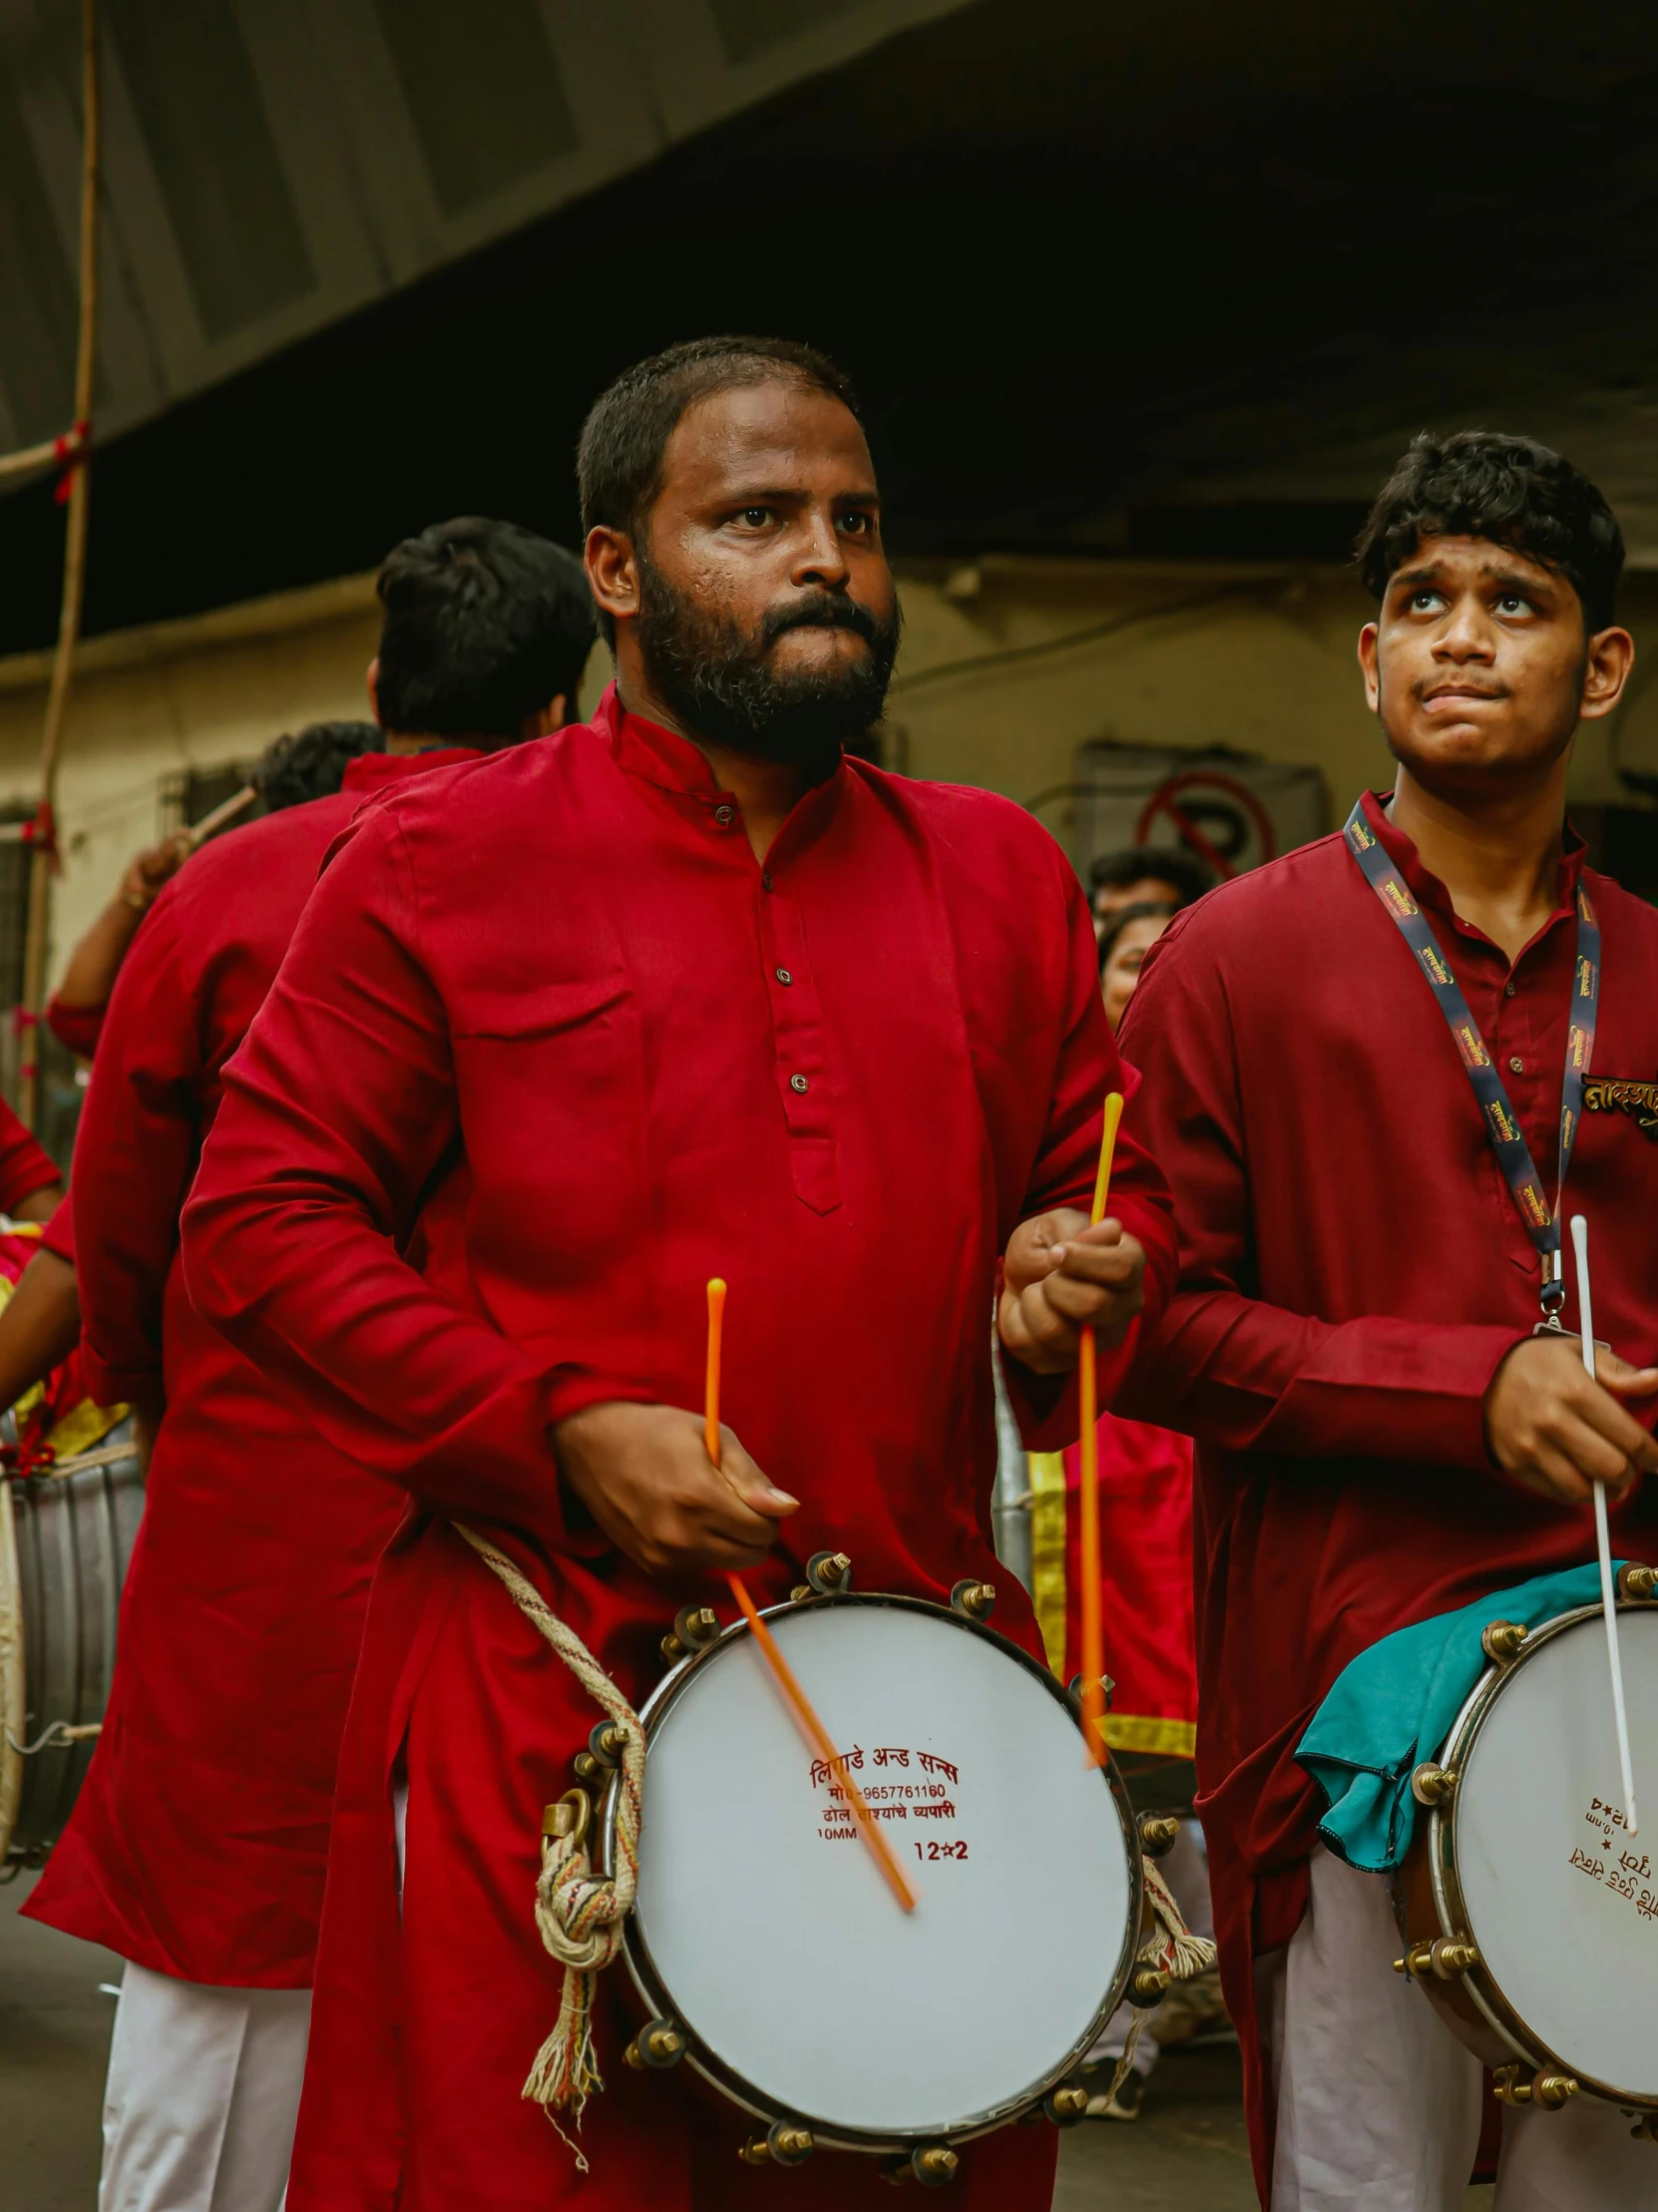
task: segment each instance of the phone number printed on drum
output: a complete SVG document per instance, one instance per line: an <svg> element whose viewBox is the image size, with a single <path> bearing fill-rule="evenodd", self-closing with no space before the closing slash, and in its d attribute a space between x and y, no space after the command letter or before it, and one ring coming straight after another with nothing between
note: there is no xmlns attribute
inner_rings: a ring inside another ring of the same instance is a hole
<svg viewBox="0 0 1658 2212"><path fill-rule="evenodd" d="M830 1761L818 1759L811 1762L811 1785L824 1791L829 1803L820 1807L819 1837L832 1842L856 1840L857 1830L846 1784L847 1773L888 1770L881 1779L862 1779L859 1787L872 1818L885 1822L919 1820L954 1822L958 1810L948 1791L961 1780L958 1764L933 1753L885 1745L868 1751L857 1745ZM918 1857L926 1859L967 1858L967 1844L964 1840L915 1846ZM893 1769L912 1771L917 1780L894 1780Z"/></svg>
<svg viewBox="0 0 1658 2212"><path fill-rule="evenodd" d="M1652 1871L1648 1854L1625 1849L1615 1860L1601 1856L1602 1851L1610 1853L1615 1832L1627 1828L1624 1814L1617 1808L1595 1797L1584 1819L1597 1832L1588 1848L1574 1848L1569 1864L1632 1904L1638 1917L1648 1921L1658 1920L1658 1893L1651 1887Z"/></svg>

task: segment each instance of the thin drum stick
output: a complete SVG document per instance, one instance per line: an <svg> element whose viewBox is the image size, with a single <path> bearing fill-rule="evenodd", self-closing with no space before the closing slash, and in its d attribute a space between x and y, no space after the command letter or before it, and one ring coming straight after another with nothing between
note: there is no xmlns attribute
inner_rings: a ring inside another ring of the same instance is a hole
<svg viewBox="0 0 1658 2212"><path fill-rule="evenodd" d="M212 835L233 820L258 798L259 792L253 784L243 786L184 833L188 850L194 852Z"/></svg>
<svg viewBox="0 0 1658 2212"><path fill-rule="evenodd" d="M728 1584L783 1695L807 1742L844 1785L857 1827L904 1913L914 1912L918 1901L850 1771L845 1768L828 1734L762 1617L741 1577L733 1571L727 1575ZM708 1324L705 1407L705 1447L715 1468L721 1465L719 1402L725 1281L716 1277L707 1284Z"/></svg>
<svg viewBox="0 0 1658 2212"><path fill-rule="evenodd" d="M1592 1484L1601 1590L1606 1629L1613 1705L1628 1833L1637 1834L1638 1826L1620 1651L1604 1483L1597 1481ZM1591 1381L1595 1376L1595 1349L1588 1264L1588 1227L1585 1215L1575 1214L1569 1219L1576 1261L1582 1360Z"/></svg>
<svg viewBox="0 0 1658 2212"><path fill-rule="evenodd" d="M1102 1576L1098 1477L1096 1339L1092 1325L1083 1330L1079 1347L1080 1485L1080 1545L1083 1735L1088 1764L1098 1768L1105 1764L1103 1666ZM1101 1144L1089 1225L1097 1225L1103 1216L1108 1193L1115 1141L1123 1104L1121 1095L1113 1092L1104 1101Z"/></svg>

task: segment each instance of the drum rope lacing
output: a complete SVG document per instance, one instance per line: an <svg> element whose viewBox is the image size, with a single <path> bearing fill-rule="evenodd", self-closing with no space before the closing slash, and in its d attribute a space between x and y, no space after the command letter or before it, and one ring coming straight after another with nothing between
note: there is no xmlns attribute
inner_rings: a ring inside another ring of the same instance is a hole
<svg viewBox="0 0 1658 2212"><path fill-rule="evenodd" d="M559 2015L524 2084L522 2097L541 2104L557 2127L556 2113L569 2110L578 2128L588 2095L604 2086L593 2044L592 2011L598 1974L613 1962L622 1946L622 1927L636 1896L645 1743L642 1724L626 1699L572 1628L562 1622L514 1562L462 1523L451 1525L502 1582L518 1606L611 1719L622 1739L615 1834L617 1871L610 1879L596 1874L582 1833L544 1836L535 1905L537 1925L547 1952L565 1969ZM589 2167L578 2146L572 2143L581 2171Z"/></svg>
<svg viewBox="0 0 1658 2212"><path fill-rule="evenodd" d="M1168 1973L1172 1981L1186 1981L1208 1971L1216 1963L1217 1947L1213 1940L1194 1936L1189 1930L1177 1902L1153 1862L1143 1860L1145 1895L1152 1916L1153 1933L1137 1954L1139 1962ZM1137 2008L1106 2095L1106 2103L1113 2103L1131 2067L1141 2033L1152 2013Z"/></svg>

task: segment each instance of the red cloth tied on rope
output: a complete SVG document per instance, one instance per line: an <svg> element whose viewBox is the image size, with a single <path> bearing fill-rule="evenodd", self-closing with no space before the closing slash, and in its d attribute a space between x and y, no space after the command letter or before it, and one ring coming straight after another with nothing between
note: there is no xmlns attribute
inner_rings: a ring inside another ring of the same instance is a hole
<svg viewBox="0 0 1658 2212"><path fill-rule="evenodd" d="M61 506L68 503L76 474L84 464L90 452L92 441L92 427L89 419L83 418L76 421L68 432L59 435L53 442L53 456L59 472L54 494L55 503Z"/></svg>

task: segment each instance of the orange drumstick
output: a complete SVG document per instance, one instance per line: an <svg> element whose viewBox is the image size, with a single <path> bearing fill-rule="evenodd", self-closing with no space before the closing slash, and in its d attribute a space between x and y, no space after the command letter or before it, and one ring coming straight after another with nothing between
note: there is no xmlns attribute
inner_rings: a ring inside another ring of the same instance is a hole
<svg viewBox="0 0 1658 2212"><path fill-rule="evenodd" d="M1079 1567L1081 1579L1081 1622L1084 1742L1089 1763L1097 1767L1105 1764L1103 1675L1104 1671L1098 1477L1096 1340L1093 1327L1083 1329L1079 1350L1080 1483ZM1112 1091L1104 1102L1102 1134L1090 1225L1102 1220L1107 1199L1115 1139L1123 1106L1122 1096Z"/></svg>
<svg viewBox="0 0 1658 2212"><path fill-rule="evenodd" d="M732 1593L808 1743L845 1786L856 1825L903 1910L912 1913L918 1901L851 1774L842 1765L832 1741L759 1612L741 1577L733 1571L726 1576ZM705 1397L705 1445L714 1467L721 1465L719 1406L723 1313L727 1285L716 1277L707 1285L708 1323Z"/></svg>

